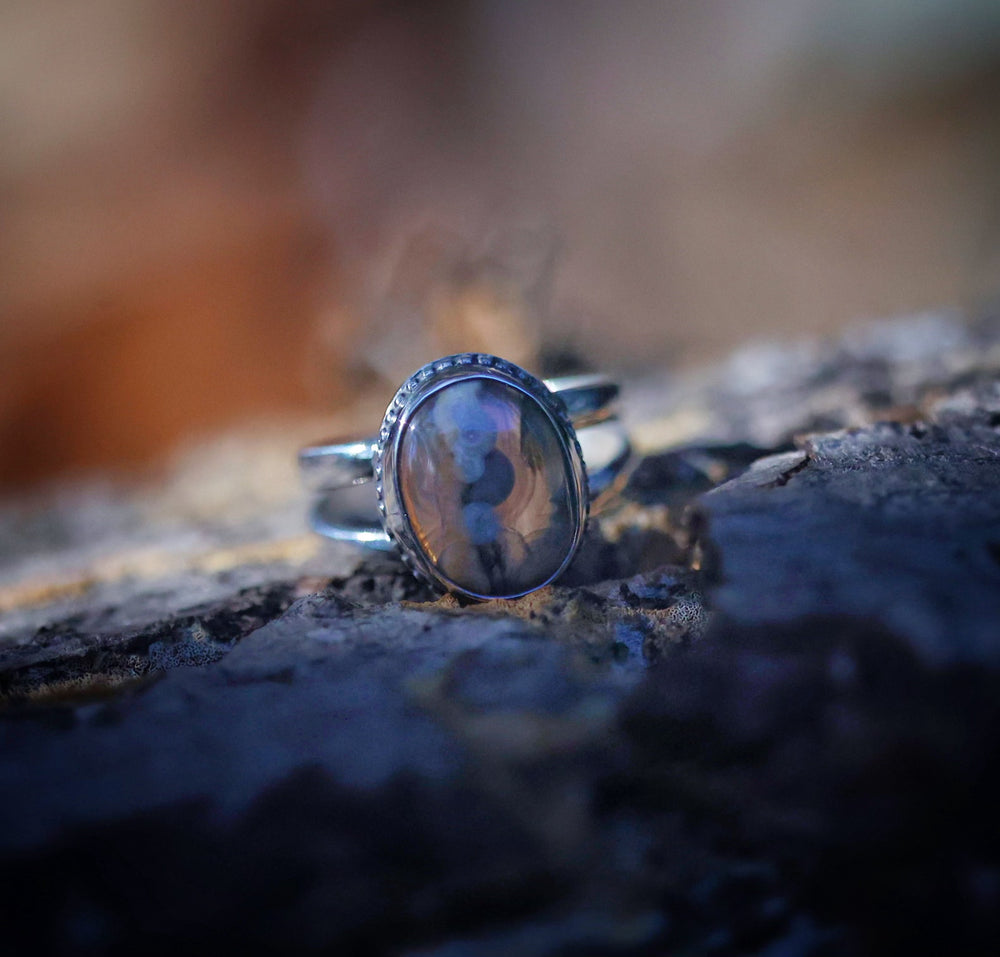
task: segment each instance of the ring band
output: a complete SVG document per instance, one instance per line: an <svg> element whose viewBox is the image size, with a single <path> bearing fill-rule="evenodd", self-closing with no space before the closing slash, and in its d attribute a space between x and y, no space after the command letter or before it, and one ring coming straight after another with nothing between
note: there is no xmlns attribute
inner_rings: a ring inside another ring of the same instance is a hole
<svg viewBox="0 0 1000 957"><path fill-rule="evenodd" d="M298 454L305 487L317 494L309 519L314 530L330 538L378 549L397 549L414 572L436 587L475 599L520 597L553 581L568 567L580 544L590 509L598 507L619 487L631 457L631 446L614 410L619 387L603 375L570 376L542 382L508 361L485 354L460 354L429 363L404 382L389 405L378 434L370 438L311 445Z"/></svg>

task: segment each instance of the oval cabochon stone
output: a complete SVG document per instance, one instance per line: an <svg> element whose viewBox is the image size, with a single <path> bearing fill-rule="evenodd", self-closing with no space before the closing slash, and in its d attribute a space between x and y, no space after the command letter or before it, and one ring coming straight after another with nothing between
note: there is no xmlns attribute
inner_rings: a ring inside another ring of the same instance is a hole
<svg viewBox="0 0 1000 957"><path fill-rule="evenodd" d="M515 597L545 584L561 569L577 538L577 500L571 465L560 435L544 408L531 396L512 385L494 379L476 378L448 384L426 398L412 413L398 448L397 475L401 498L417 540L437 571L460 589L480 597Z"/></svg>

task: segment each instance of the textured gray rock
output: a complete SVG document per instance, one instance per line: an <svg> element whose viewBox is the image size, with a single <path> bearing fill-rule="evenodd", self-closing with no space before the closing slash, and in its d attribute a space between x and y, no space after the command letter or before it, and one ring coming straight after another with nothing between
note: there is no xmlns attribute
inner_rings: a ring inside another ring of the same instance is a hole
<svg viewBox="0 0 1000 957"><path fill-rule="evenodd" d="M926 320L869 332L863 343L776 353L753 374L666 386L679 405L656 417L663 392L637 390L630 411L644 437L674 435L670 446L650 442L621 512L598 522L579 560L560 585L517 601L470 605L433 597L392 561L371 564L303 537L294 493L262 495L260 512L226 517L102 499L107 532L76 535L58 507L16 521L30 547L9 550L0 585L0 691L0 918L12 953L123 953L221 950L450 955L987 953L1000 943L1000 831L996 826L1000 732L1000 407L995 327ZM820 409L838 431L805 435Z"/></svg>
<svg viewBox="0 0 1000 957"><path fill-rule="evenodd" d="M720 586L713 594L715 608L743 624L782 624L814 616L838 614L876 622L906 639L929 664L964 661L1000 666L1000 427L975 419L954 417L947 423L883 424L860 430L816 436L802 442L802 451L760 460L742 476L704 496L702 507Z"/></svg>

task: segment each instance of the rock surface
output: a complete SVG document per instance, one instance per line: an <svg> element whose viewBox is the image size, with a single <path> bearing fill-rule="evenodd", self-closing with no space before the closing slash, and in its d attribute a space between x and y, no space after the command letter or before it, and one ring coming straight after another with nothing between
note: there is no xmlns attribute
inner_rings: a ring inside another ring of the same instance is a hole
<svg viewBox="0 0 1000 957"><path fill-rule="evenodd" d="M431 595L392 561L373 563L303 535L303 504L290 475L239 490L240 514L204 505L206 466L188 463L156 498L92 490L1 514L0 618L0 907L6 952L84 954L226 950L477 957L531 955L988 953L1000 946L1000 774L1000 336L997 325L931 317L875 327L834 345L742 353L725 368L636 388L627 409L647 454L633 476L622 510L595 523L588 545L561 584L518 600L470 606ZM286 439L253 452L256 465L290 454Z"/></svg>

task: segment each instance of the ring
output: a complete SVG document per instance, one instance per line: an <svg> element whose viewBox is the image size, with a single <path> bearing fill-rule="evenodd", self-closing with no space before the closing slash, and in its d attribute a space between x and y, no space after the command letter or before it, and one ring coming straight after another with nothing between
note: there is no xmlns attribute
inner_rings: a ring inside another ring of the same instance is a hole
<svg viewBox="0 0 1000 957"><path fill-rule="evenodd" d="M445 357L421 368L401 385L388 407L377 437L307 446L298 455L305 486L317 494L310 516L312 529L330 538L379 549L397 549L414 574L440 589L477 600L521 597L556 580L569 566L582 541L589 516L622 486L632 448L613 407L619 387L605 377L591 374L542 381L512 363L488 354L463 354Z"/></svg>

